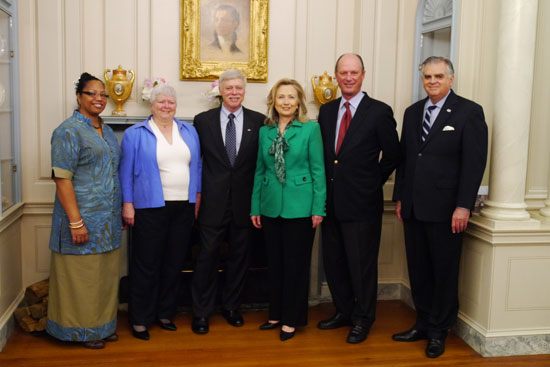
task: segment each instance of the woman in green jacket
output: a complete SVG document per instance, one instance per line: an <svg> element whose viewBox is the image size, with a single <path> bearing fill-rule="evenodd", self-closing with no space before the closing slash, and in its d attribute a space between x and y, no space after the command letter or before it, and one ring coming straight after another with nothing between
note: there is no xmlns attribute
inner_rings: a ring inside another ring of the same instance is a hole
<svg viewBox="0 0 550 367"><path fill-rule="evenodd" d="M258 153L251 207L251 221L256 228L263 228L267 252L270 289L269 320L260 326L260 330L270 330L281 326L280 339L284 341L294 337L295 328L307 325L308 298L310 263L312 246L315 230L325 217L326 188L322 140L319 126L316 122L307 120L307 112L303 90L299 83L290 79L282 79L273 86L268 97L268 110L266 124L260 129Z"/></svg>

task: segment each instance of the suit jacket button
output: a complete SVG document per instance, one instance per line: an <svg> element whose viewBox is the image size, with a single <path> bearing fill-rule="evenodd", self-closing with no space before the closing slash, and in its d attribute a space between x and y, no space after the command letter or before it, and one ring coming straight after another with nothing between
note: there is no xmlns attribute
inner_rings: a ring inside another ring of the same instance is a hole
<svg viewBox="0 0 550 367"><path fill-rule="evenodd" d="M306 177L303 177L303 181L305 182L306 181Z"/></svg>
<svg viewBox="0 0 550 367"><path fill-rule="evenodd" d="M338 164L339 163L338 160L334 160L334 164Z"/></svg>
<svg viewBox="0 0 550 367"><path fill-rule="evenodd" d="M422 155L422 153L418 153L418 156L421 157Z"/></svg>

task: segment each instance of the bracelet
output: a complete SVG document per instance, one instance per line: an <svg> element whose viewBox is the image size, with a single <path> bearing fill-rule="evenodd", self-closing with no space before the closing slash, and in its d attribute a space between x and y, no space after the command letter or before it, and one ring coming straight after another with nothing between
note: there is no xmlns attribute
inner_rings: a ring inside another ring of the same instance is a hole
<svg viewBox="0 0 550 367"><path fill-rule="evenodd" d="M69 222L69 228L72 229L78 229L84 227L84 223L82 217L81 219L75 222Z"/></svg>
<svg viewBox="0 0 550 367"><path fill-rule="evenodd" d="M70 227L71 225L73 226L78 225L83 223L83 219L81 217L81 219L75 222L69 222Z"/></svg>

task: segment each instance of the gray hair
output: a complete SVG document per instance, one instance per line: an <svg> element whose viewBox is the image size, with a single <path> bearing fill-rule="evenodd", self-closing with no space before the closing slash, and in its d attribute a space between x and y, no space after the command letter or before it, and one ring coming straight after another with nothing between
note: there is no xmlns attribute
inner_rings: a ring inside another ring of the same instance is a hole
<svg viewBox="0 0 550 367"><path fill-rule="evenodd" d="M243 86L246 86L246 78L240 70L234 69L228 69L220 74L219 79L219 85L221 86L223 82L228 81L228 80L239 79L243 81Z"/></svg>
<svg viewBox="0 0 550 367"><path fill-rule="evenodd" d="M150 102L152 103L156 101L157 97L161 95L174 98L174 99L177 103L177 94L175 90L172 86L165 84L159 84L152 89L150 97Z"/></svg>
<svg viewBox="0 0 550 367"><path fill-rule="evenodd" d="M451 60L446 57L440 56L431 56L426 59L419 65L419 69L422 75L424 74L424 67L429 64L443 63L446 64L447 68L447 74L451 76L454 76L454 67L451 61Z"/></svg>

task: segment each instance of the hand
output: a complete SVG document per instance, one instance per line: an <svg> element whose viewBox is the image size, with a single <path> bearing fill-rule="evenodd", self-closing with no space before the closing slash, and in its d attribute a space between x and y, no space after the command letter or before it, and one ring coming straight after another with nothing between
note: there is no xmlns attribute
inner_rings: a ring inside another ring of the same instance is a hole
<svg viewBox="0 0 550 367"><path fill-rule="evenodd" d="M320 225L323 220L323 216L313 215L311 216L312 222L312 228L316 228Z"/></svg>
<svg viewBox="0 0 550 367"><path fill-rule="evenodd" d="M201 193L197 193L196 196L195 211L194 216L195 214L195 219L198 219L198 217L201 201Z"/></svg>
<svg viewBox="0 0 550 367"><path fill-rule="evenodd" d="M452 217L452 221L451 225L452 229L452 233L460 233L464 231L466 229L470 215L470 210L469 210L465 208L457 207L454 211Z"/></svg>
<svg viewBox="0 0 550 367"><path fill-rule="evenodd" d="M76 245L83 244L87 242L88 242L89 238L88 232L86 226L84 225L85 226L75 229L70 229L71 234L73 243Z"/></svg>
<svg viewBox="0 0 550 367"><path fill-rule="evenodd" d="M123 203L122 213L123 223L129 226L133 226L134 224L135 210L133 204L134 203L124 202L126 203Z"/></svg>
<svg viewBox="0 0 550 367"><path fill-rule="evenodd" d="M397 201L396 203L395 212L397 217L399 221L402 221L401 210L401 201Z"/></svg>
<svg viewBox="0 0 550 367"><path fill-rule="evenodd" d="M251 216L251 220L254 227L258 229L261 229L262 227L261 220L261 216Z"/></svg>

